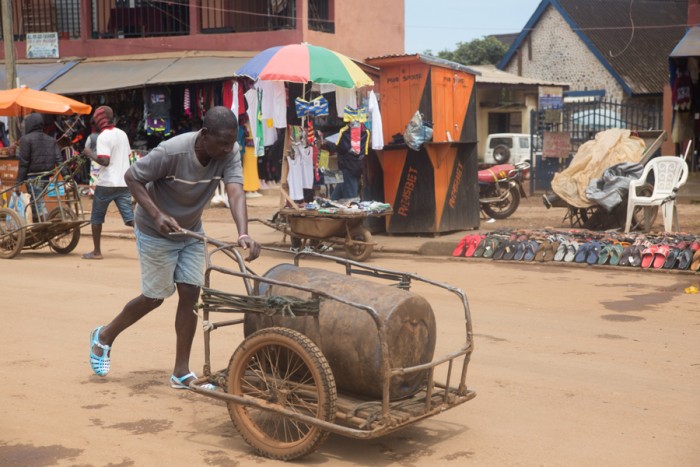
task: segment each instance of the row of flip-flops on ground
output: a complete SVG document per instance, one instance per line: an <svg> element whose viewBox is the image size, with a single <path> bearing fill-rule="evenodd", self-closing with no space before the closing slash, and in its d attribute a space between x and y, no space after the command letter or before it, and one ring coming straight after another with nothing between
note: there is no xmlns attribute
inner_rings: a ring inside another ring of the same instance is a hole
<svg viewBox="0 0 700 467"><path fill-rule="evenodd" d="M538 232L526 232L498 231L488 234L473 234L464 236L453 251L453 256L490 258L496 260L533 261L545 262L550 261L585 263L592 265L605 265L638 267L650 269L674 269L700 271L700 237L682 234L674 235L647 235L616 237L614 233L600 233L585 231L555 232L548 231Z"/></svg>

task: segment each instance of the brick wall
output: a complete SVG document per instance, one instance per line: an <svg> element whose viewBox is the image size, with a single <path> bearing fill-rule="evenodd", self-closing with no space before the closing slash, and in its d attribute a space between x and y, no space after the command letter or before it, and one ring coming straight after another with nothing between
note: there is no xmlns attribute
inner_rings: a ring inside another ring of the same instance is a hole
<svg viewBox="0 0 700 467"><path fill-rule="evenodd" d="M606 98L622 100L625 95L622 88L556 10L550 6L537 23L527 39L521 43L519 51L511 59L504 71L527 77L551 81L571 83L570 91L595 90L606 89Z"/></svg>

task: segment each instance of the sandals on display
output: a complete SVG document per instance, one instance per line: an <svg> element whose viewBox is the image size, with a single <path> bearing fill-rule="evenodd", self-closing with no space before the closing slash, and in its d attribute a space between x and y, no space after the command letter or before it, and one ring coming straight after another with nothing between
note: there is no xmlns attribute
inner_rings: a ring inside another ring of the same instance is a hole
<svg viewBox="0 0 700 467"><path fill-rule="evenodd" d="M576 240L569 242L567 246L567 250L566 254L563 259L566 262L574 262L576 253L577 252L579 248L579 244Z"/></svg>
<svg viewBox="0 0 700 467"><path fill-rule="evenodd" d="M611 248L610 255L608 263L613 266L619 265L623 255L626 247L623 243L617 243L613 244Z"/></svg>
<svg viewBox="0 0 700 467"><path fill-rule="evenodd" d="M643 250L641 254L641 267L646 269L647 268L651 268L653 261L659 247L653 244L648 244Z"/></svg>
<svg viewBox="0 0 700 467"><path fill-rule="evenodd" d="M658 246L653 258L652 267L656 269L661 269L664 265L669 254L671 249L668 244L662 244Z"/></svg>
<svg viewBox="0 0 700 467"><path fill-rule="evenodd" d="M592 241L589 245L588 251L586 257L586 262L590 265L594 265L598 263L600 250L601 250L601 243L597 241Z"/></svg>
<svg viewBox="0 0 700 467"><path fill-rule="evenodd" d="M475 257L483 257L484 254L486 249L487 243L489 239L485 236L483 236L483 237L479 242L472 256Z"/></svg>

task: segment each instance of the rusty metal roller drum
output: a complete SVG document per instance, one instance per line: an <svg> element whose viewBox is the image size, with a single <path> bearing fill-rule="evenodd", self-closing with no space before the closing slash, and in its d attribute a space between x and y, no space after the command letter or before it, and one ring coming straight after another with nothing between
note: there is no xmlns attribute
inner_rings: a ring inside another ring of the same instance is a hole
<svg viewBox="0 0 700 467"><path fill-rule="evenodd" d="M289 264L280 264L268 271L264 277L293 284L306 286L323 291L351 302L373 306L384 325L389 352L389 363L392 368L407 367L430 362L434 354L436 339L436 326L433 311L426 299L414 293L389 286L316 268L302 268ZM318 345L331 366L338 388L343 391L373 398L382 398L382 359L378 331L374 321L366 311L335 300L322 299L318 324L314 317L270 317L250 313L246 315L245 330L246 337L259 329L275 326L284 326L303 333ZM409 396L417 392L426 380L426 371L393 377L389 397L394 400ZM277 296L288 296L309 299L309 293L282 286L260 283L260 293Z"/></svg>

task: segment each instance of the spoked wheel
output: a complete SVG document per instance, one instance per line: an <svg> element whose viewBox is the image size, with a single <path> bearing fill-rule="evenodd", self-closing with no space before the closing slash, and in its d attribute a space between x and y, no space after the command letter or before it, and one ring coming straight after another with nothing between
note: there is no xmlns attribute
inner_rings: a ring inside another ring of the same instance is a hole
<svg viewBox="0 0 700 467"><path fill-rule="evenodd" d="M317 427L274 412L275 406L294 412L330 422L335 418L337 396L335 382L331 369L321 351L312 341L302 334L287 328L276 327L261 330L247 337L233 354L228 367L228 394L243 396L271 404L271 410L264 410L231 402L228 403L228 411L235 426L245 441L260 454L273 459L291 460L315 451L326 439L329 433Z"/></svg>
<svg viewBox="0 0 700 467"><path fill-rule="evenodd" d="M510 186L507 195L502 201L482 205L482 209L486 215L494 219L498 219L500 220L505 219L512 215L518 208L521 198L519 189L515 186ZM497 189L494 197L499 196L503 189Z"/></svg>
<svg viewBox="0 0 700 467"><path fill-rule="evenodd" d="M345 248L348 258L352 260L360 262L366 260L370 257L374 247L371 233L366 228L358 228L350 231L350 237L351 239L371 244L360 244L346 245Z"/></svg>
<svg viewBox="0 0 700 467"><path fill-rule="evenodd" d="M68 254L76 248L79 242L81 233L79 225L76 227L60 234L50 239L48 242L50 248L57 253L62 254ZM61 210L60 208L55 208L49 213L48 220L50 222L58 222L62 221ZM63 209L65 220L74 221L77 217L72 211Z"/></svg>
<svg viewBox="0 0 700 467"><path fill-rule="evenodd" d="M18 255L24 245L25 239L25 231L21 220L16 211L6 208L0 208L0 258L10 259Z"/></svg>

